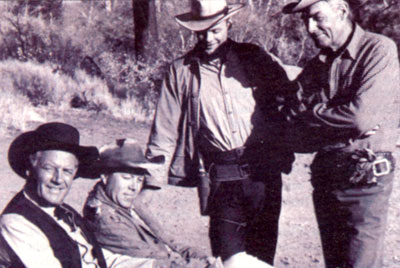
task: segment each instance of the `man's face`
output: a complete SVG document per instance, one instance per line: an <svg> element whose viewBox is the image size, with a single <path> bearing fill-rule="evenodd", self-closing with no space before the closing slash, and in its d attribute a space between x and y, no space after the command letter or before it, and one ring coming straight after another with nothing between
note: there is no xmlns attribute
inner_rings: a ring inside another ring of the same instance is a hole
<svg viewBox="0 0 400 268"><path fill-rule="evenodd" d="M34 156L31 156L32 173L33 177L36 181L37 189L37 194L40 200L51 206L56 206L62 204L70 189L73 181L78 169L78 160L74 154L68 152L55 150L38 151Z"/></svg>
<svg viewBox="0 0 400 268"><path fill-rule="evenodd" d="M130 173L120 172L115 172L105 176L103 181L106 186L106 193L113 201L115 203L121 206L121 207L129 209L132 205L135 198L138 194L142 188L144 179L144 175L138 175Z"/></svg>
<svg viewBox="0 0 400 268"><path fill-rule="evenodd" d="M205 31L197 32L196 32L198 39L201 44L203 48L204 53L208 54L206 55L211 55L216 52L216 51L228 38L228 31L230 26L230 22L228 20L224 20Z"/></svg>
<svg viewBox="0 0 400 268"><path fill-rule="evenodd" d="M330 48L334 50L338 49L342 44L342 39L344 20L341 16L339 10L333 5L325 1L319 1L306 9L302 15L303 20L306 26L308 31L315 43L319 48Z"/></svg>

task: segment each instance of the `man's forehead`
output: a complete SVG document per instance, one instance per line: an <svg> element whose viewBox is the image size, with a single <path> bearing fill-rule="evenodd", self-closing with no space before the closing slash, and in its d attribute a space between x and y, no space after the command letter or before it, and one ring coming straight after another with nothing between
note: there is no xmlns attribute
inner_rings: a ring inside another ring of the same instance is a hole
<svg viewBox="0 0 400 268"><path fill-rule="evenodd" d="M42 161L61 161L65 162L68 161L73 161L77 163L78 163L78 159L76 155L70 152L61 150L42 150L34 153L33 155L35 155Z"/></svg>
<svg viewBox="0 0 400 268"><path fill-rule="evenodd" d="M227 24L228 20L223 20L221 21L209 28L203 31L197 32L198 33L203 33L217 29L221 27L223 27Z"/></svg>
<svg viewBox="0 0 400 268"><path fill-rule="evenodd" d="M302 18L306 18L314 16L322 12L330 12L332 11L331 6L327 1L323 0L321 0L305 8L301 15Z"/></svg>

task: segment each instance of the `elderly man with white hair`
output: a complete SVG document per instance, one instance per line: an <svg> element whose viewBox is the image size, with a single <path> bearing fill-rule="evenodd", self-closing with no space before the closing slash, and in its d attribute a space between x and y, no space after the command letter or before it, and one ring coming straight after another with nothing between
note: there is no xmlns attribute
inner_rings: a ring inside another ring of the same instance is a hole
<svg viewBox="0 0 400 268"><path fill-rule="evenodd" d="M383 267L383 252L389 199L393 185L395 162L392 153L395 149L399 116L400 71L396 44L385 36L366 31L353 21L352 11L365 2L361 0L302 0L287 5L283 10L287 13L300 13L310 35L321 52L307 64L297 80L301 87L286 106L287 117L291 123L294 145L300 149L317 153L311 166L314 204L320 231L326 266L330 268L378 268Z"/></svg>

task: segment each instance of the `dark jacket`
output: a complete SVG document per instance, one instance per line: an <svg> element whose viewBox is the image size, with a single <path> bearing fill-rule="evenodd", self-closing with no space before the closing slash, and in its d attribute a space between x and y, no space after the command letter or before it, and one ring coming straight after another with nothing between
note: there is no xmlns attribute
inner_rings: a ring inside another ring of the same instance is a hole
<svg viewBox="0 0 400 268"><path fill-rule="evenodd" d="M202 166L200 166L199 155L196 137L199 126L199 90L200 86L199 61L201 54L196 48L171 64L164 80L148 145L147 156L151 158L159 155L163 155L170 160L169 170L165 170L161 175L149 177L145 183L154 186L161 186L167 183L167 177L170 184L187 185L192 186L197 184L197 175ZM252 88L256 102L265 113L265 118L268 122L270 127L270 135L264 139L268 146L268 151L264 157L268 157L271 167L284 171L289 172L293 158L293 154L285 148L285 142L281 140L283 128L281 126L282 119L277 112L276 95L290 89L291 85L284 70L277 60L256 45L240 43L228 40L226 44L228 63L229 65L229 58L233 58L241 67L246 77L246 85Z"/></svg>
<svg viewBox="0 0 400 268"><path fill-rule="evenodd" d="M115 253L137 257L152 258L159 259L168 258L168 252L165 244L157 236L145 223L131 215L127 209L121 207L112 201L106 194L104 190L103 183L99 182L91 192L84 206L84 218L89 224L91 229L95 235L97 240L101 246Z"/></svg>

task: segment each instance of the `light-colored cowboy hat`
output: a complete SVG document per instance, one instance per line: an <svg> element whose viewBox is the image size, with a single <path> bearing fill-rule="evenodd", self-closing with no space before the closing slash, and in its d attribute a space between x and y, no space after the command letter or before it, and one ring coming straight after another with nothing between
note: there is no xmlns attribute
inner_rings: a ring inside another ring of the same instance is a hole
<svg viewBox="0 0 400 268"><path fill-rule="evenodd" d="M77 129L70 125L58 122L53 122L40 125L36 130L23 133L16 138L10 145L8 153L8 160L11 167L17 174L23 178L27 178L26 170L30 169L29 156L38 151L53 150L57 150L69 152L75 155L79 161L79 167L76 177L90 177L89 167L98 157L98 151L96 147L87 147L78 145L80 137Z"/></svg>
<svg viewBox="0 0 400 268"><path fill-rule="evenodd" d="M179 24L188 29L192 31L203 31L208 29L218 23L232 16L245 6L245 4L230 4L228 5L226 0L191 0L191 11L187 13L181 14L176 16L175 19Z"/></svg>
<svg viewBox="0 0 400 268"><path fill-rule="evenodd" d="M100 148L100 158L98 162L94 165L94 169L100 174L116 172L125 172L139 174L145 174L148 169L156 168L165 162L165 158L162 156L156 157L150 160L146 158L141 147L138 142L132 139L118 139L115 143L104 146Z"/></svg>
<svg viewBox="0 0 400 268"><path fill-rule="evenodd" d="M320 1L325 1L323 0L299 0L301 1L289 3L285 6L284 7L282 11L283 13L288 14L300 12L302 12L308 7ZM352 9L358 8L359 7L365 4L368 0L346 0Z"/></svg>

